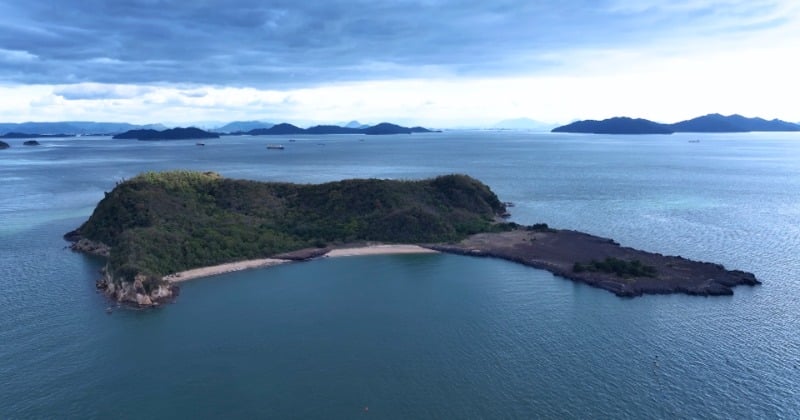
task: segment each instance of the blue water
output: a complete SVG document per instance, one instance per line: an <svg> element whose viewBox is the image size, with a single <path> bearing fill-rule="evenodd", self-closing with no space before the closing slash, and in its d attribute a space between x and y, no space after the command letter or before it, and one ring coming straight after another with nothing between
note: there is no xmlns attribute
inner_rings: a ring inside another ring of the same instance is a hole
<svg viewBox="0 0 800 420"><path fill-rule="evenodd" d="M22 147L19 140L0 153L0 418L161 418L190 417L355 418L800 418L800 134L773 134L638 136L591 136L502 132L457 132L393 137L332 136L284 138L225 138L205 143L113 141L107 138L47 139L41 147ZM106 315L107 300L92 289L103 261L65 250L61 234L80 225L114 183L143 171L181 168L216 171L228 177L313 183L352 177L415 178L457 172L483 179L505 201L514 201L513 220L525 224L542 222L614 238L625 245L715 262L756 273L764 286L736 289L733 297L648 296L629 300L509 262L445 255L413 255L339 258L235 273L185 283L177 304L150 311L117 310ZM286 151L267 151L266 143L284 142Z"/></svg>

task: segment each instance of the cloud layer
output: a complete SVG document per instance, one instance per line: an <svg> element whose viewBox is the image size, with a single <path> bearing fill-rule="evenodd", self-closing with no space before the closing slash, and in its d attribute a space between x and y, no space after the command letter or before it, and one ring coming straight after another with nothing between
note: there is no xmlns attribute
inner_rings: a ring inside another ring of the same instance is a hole
<svg viewBox="0 0 800 420"><path fill-rule="evenodd" d="M536 1L518 0L331 0L311 2L292 0L142 0L59 2L51 0L0 1L0 94L0 111L9 119L97 119L113 116L141 122L143 118L236 119L300 119L335 122L338 118L421 119L457 124L459 120L498 119L522 116L561 122L574 118L596 118L624 114L668 120L694 116L683 114L730 111L798 119L785 98L799 93L794 78L799 71L795 41L800 38L799 5L793 0L581 0Z"/></svg>
<svg viewBox="0 0 800 420"><path fill-rule="evenodd" d="M497 0L489 2L466 0L327 0L323 2L242 0L238 1L128 0L124 1L86 0L68 4L46 0L28 0L0 5L0 79L8 82L56 84L84 82L149 84L154 82L274 87L300 86L318 83L375 79L522 74L544 71L561 63L558 56L576 50L608 49L688 35L693 32L746 31L753 25L778 22L783 6L780 2L710 1L625 1L567 0L548 2Z"/></svg>

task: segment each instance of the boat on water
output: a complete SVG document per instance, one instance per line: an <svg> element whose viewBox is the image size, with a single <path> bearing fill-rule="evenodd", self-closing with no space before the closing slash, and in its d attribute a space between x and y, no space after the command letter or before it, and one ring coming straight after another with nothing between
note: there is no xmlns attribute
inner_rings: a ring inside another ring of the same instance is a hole
<svg viewBox="0 0 800 420"><path fill-rule="evenodd" d="M698 143L701 141L698 139L693 139L695 140L690 140L687 142L692 143Z"/></svg>
<svg viewBox="0 0 800 420"><path fill-rule="evenodd" d="M267 149L276 150L284 150L284 146L279 144L269 144L271 145L267 145Z"/></svg>
<svg viewBox="0 0 800 420"><path fill-rule="evenodd" d="M201 142L198 142L197 141L196 146L205 146L205 143Z"/></svg>

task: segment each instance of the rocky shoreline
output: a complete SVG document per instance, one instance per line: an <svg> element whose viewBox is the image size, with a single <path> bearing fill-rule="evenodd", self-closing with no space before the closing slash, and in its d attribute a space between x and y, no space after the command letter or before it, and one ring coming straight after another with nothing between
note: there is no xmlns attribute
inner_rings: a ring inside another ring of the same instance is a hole
<svg viewBox="0 0 800 420"><path fill-rule="evenodd" d="M105 267L100 270L101 278L95 282L96 289L118 303L141 307L152 307L171 302L178 296L180 290L178 286L167 281L148 291L144 287L144 278L140 275L135 277L134 282L125 282L114 279ZM74 251L102 257L107 259L110 255L111 249L108 245L82 237L77 230L64 234L64 239L70 242L69 248Z"/></svg>
<svg viewBox="0 0 800 420"><path fill-rule="evenodd" d="M554 275L609 291L620 297L634 297L646 294L661 294L680 293L705 296L733 295L732 288L739 285L755 286L761 284L752 273L736 270L728 270L718 264L689 260L679 256L668 256L621 246L613 240L575 231L549 229L544 224L536 227L520 228L508 232L475 234L458 243L419 245L434 251L469 256L498 258L549 271ZM96 283L96 288L119 303L143 307L150 307L174 301L180 290L176 283L180 274L165 276L157 287L146 290L142 276L137 276L133 282L125 282L113 279L104 268L101 277ZM634 262L653 271L650 275L624 276L611 272L576 270L578 266L611 258L626 262ZM74 230L63 237L71 243L70 248L75 251L108 258L111 250L107 245L84 238ZM276 255L270 258L286 261L305 261L336 254L342 247L304 249ZM370 246L360 245L366 252L355 255L371 255ZM346 250L359 249L351 244Z"/></svg>
<svg viewBox="0 0 800 420"><path fill-rule="evenodd" d="M426 246L437 251L470 256L500 258L551 272L560 277L583 283L609 291L620 297L634 297L646 294L664 294L679 293L704 296L733 295L732 288L739 285L755 286L761 284L752 273L736 270L727 270L722 265L685 259L679 256L668 256L621 246L613 240L571 230L558 230L545 228L535 229L519 229L508 232L476 234L456 244L432 244ZM590 265L592 261L603 261L610 258L626 262L638 261L642 267L653 269L654 275L621 276L611 272L576 270L579 266Z"/></svg>

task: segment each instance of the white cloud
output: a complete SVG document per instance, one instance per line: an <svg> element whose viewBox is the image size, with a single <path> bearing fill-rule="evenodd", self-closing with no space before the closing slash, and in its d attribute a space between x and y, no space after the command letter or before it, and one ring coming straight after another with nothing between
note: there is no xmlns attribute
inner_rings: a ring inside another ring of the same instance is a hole
<svg viewBox="0 0 800 420"><path fill-rule="evenodd" d="M38 60L39 57L27 51L17 50L4 49L0 48L0 62L19 64L29 63Z"/></svg>

